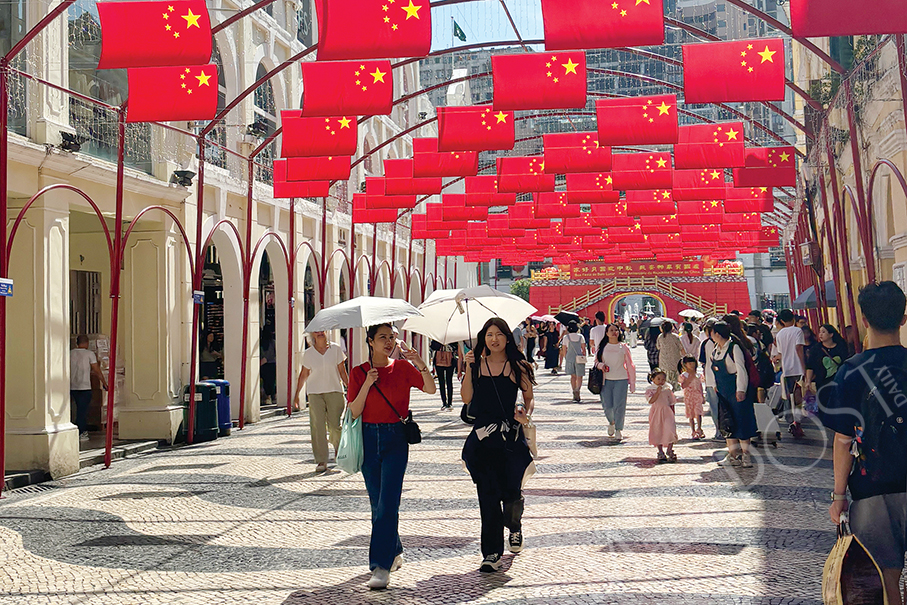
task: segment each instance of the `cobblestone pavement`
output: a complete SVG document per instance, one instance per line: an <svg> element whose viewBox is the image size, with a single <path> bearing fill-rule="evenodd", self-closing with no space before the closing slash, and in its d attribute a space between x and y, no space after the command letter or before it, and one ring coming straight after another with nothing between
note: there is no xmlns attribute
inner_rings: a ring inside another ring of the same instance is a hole
<svg viewBox="0 0 907 605"><path fill-rule="evenodd" d="M607 426L597 398L584 390L582 404L572 403L568 378L540 373L536 399L540 446L538 472L526 486L525 550L517 556L507 555L501 573L479 574L479 516L474 488L458 459L467 430L455 412L440 412L438 396L417 395L413 406L426 439L412 448L404 490L400 527L407 560L385 593L366 590L369 506L361 475L347 476L334 469L316 476L309 442L307 415L264 422L216 442L140 455L105 470L96 466L66 479L10 493L0 504L0 602L7 604L327 604L354 605L362 603L425 604L479 603L498 604L819 604L821 568L835 538L827 516L827 496L832 484L830 455L820 430L809 431L807 440L795 444L786 434L777 449L758 449L755 469L721 469L714 463L723 453L720 443L692 441L678 406L679 463L657 465L647 441L647 407L641 394L631 395L624 442L614 446L605 436ZM647 367L642 347L633 352L640 368Z"/></svg>

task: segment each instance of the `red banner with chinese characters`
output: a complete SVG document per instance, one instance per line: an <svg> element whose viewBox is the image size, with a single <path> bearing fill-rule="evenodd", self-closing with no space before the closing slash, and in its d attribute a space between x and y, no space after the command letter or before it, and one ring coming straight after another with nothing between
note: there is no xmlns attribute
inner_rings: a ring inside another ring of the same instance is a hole
<svg viewBox="0 0 907 605"><path fill-rule="evenodd" d="M634 262L614 264L587 264L575 266L571 268L572 279L594 279L635 276L648 277L659 273L663 275L696 277L704 275L705 262L697 260L668 262L653 261L649 262Z"/></svg>

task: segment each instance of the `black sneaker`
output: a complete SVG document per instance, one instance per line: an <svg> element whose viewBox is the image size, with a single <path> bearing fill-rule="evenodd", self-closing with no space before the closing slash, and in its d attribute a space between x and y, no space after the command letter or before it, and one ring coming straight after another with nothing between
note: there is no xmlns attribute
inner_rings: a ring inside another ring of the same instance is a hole
<svg viewBox="0 0 907 605"><path fill-rule="evenodd" d="M487 573L492 573L501 569L503 564L501 555L496 553L486 556L480 567L480 572Z"/></svg>
<svg viewBox="0 0 907 605"><path fill-rule="evenodd" d="M523 547L523 537L521 531L511 532L509 536L508 543L508 548L511 553L518 553L522 551Z"/></svg>

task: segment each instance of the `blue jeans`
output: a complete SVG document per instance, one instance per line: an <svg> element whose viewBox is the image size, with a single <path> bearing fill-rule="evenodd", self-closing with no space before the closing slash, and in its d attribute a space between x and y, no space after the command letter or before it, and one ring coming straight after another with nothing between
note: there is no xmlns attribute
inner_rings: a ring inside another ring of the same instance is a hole
<svg viewBox="0 0 907 605"><path fill-rule="evenodd" d="M602 407L607 418L610 424L614 424L616 430L622 431L624 427L628 392L629 388L629 380L626 379L622 380L604 380L600 396Z"/></svg>
<svg viewBox="0 0 907 605"><path fill-rule="evenodd" d="M718 434L717 430L718 424L718 395L715 387L705 387L705 400L709 405L711 417L716 428L716 435Z"/></svg>
<svg viewBox="0 0 907 605"><path fill-rule="evenodd" d="M372 528L369 553L369 566L371 571L378 567L389 570L395 557L403 552L398 530L399 514L404 476L408 460L408 444L405 438L402 423L387 424L362 423L364 459L361 468L371 506Z"/></svg>
<svg viewBox="0 0 907 605"><path fill-rule="evenodd" d="M76 408L76 423L79 433L87 432L88 428L88 414L92 398L92 390L70 390L71 400Z"/></svg>

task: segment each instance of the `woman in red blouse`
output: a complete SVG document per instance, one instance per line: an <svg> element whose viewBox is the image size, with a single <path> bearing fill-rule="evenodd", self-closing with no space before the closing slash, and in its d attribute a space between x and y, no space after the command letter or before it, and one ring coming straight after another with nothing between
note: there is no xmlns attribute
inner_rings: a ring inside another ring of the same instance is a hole
<svg viewBox="0 0 907 605"><path fill-rule="evenodd" d="M417 388L428 394L436 393L436 385L427 365L415 351L402 344L404 360L391 360L390 356L397 344L391 324L383 324L367 328L367 341L370 361L355 368L351 374L348 391L349 407L353 418L362 417L363 448L364 452L362 472L371 503L372 525L369 554L369 563L372 576L367 586L372 589L382 589L388 586L389 572L397 570L402 564L403 548L399 537L398 526L403 480L408 460L408 445L401 420L409 415L410 389Z"/></svg>

